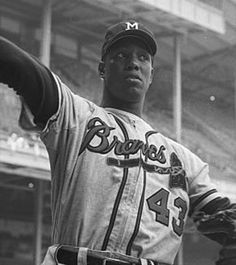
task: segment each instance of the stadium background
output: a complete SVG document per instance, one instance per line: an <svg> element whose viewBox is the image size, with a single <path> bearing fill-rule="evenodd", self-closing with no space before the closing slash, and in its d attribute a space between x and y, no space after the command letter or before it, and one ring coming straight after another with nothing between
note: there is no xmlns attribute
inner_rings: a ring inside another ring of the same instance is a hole
<svg viewBox="0 0 236 265"><path fill-rule="evenodd" d="M236 0L155 0L126 0L0 0L0 34L11 40L41 60L55 72L77 93L100 104L102 83L97 74L97 67L100 57L100 49L105 30L108 25L129 18L134 18L148 25L154 32L158 41L158 55L155 61L156 72L154 81L148 94L145 109L145 118L159 131L172 138L181 142L209 163L212 177L220 189L236 202L236 107ZM30 133L20 129L17 122L21 107L20 102L12 90L0 83L0 264L8 265L15 264L39 264L50 242L50 227L51 223L50 206L50 174L47 154L36 133ZM212 265L217 258L219 245L206 239L197 232L190 219L185 233L182 248L176 260L177 265Z"/></svg>

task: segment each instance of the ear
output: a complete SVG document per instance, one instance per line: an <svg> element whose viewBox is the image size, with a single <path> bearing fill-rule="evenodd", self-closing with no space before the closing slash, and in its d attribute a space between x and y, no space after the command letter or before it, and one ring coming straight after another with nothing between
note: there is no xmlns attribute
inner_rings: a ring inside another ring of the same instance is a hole
<svg viewBox="0 0 236 265"><path fill-rule="evenodd" d="M104 79L102 78L104 78L105 69L105 65L103 61L100 61L98 67L98 71L100 78Z"/></svg>
<svg viewBox="0 0 236 265"><path fill-rule="evenodd" d="M153 66L151 70L150 81L150 86L153 80L154 74L154 69Z"/></svg>

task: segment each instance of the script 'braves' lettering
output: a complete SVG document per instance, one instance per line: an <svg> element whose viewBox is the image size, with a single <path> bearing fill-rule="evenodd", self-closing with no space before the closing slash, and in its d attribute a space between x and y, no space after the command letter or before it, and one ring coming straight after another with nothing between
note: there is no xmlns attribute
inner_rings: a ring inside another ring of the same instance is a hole
<svg viewBox="0 0 236 265"><path fill-rule="evenodd" d="M141 151L145 158L153 161L157 161L163 164L167 161L164 155L165 146L161 145L158 149L155 145L149 145L148 142L149 137L156 132L152 131L145 133L146 143L140 140L136 139L129 139L122 142L115 134L112 138L112 141L109 142L109 138L111 131L115 129L114 127L110 127L103 121L100 118L96 117L89 121L87 128L87 132L83 140L80 150L79 155L87 148L89 151L97 153L105 154L114 149L115 155L131 155L135 154L140 151ZM92 142L96 137L96 141Z"/></svg>

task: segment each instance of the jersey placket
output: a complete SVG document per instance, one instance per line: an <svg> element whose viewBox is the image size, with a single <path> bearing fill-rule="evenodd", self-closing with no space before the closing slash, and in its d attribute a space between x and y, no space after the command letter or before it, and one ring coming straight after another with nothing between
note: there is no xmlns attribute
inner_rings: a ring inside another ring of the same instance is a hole
<svg viewBox="0 0 236 265"><path fill-rule="evenodd" d="M110 238L109 245L113 250L120 251L130 255L133 242L139 229L139 223L141 218L143 207L143 201L144 197L145 187L144 171L140 163L138 167L132 168L128 168L128 175L127 182L125 187L120 205L117 216L116 223ZM143 135L139 135L139 133L135 125L135 121L129 119L130 126L129 135L131 139L142 139ZM142 155L140 149L140 153L135 154L141 159ZM126 132L127 136L128 134L127 130Z"/></svg>
<svg viewBox="0 0 236 265"><path fill-rule="evenodd" d="M112 231L109 242L108 247L109 248L115 251L121 251L125 253L129 242L132 236L136 221L139 206L140 196L141 192L137 191L143 189L140 187L139 172L138 167L133 169L129 169L127 182L123 193L121 202L119 206L113 230Z"/></svg>
<svg viewBox="0 0 236 265"><path fill-rule="evenodd" d="M111 220L102 248L103 250L108 249L106 250L120 251L125 252L129 241L133 233L132 229L127 230L127 227L134 227L135 225L139 204L139 199L135 198L137 189L137 185L139 185L138 180L140 170L138 167L132 168L127 167L123 169L123 176L119 192L118 193L114 207L117 207L116 213L113 208L113 215L115 215L115 219L113 221L113 226L111 226ZM133 123L129 122L131 127L129 134L122 120L121 120L114 116L115 121L119 126L123 134L126 141L130 138L137 137L137 135L134 135L133 127ZM124 159L130 159L129 155L124 155ZM118 200L120 205L116 205Z"/></svg>

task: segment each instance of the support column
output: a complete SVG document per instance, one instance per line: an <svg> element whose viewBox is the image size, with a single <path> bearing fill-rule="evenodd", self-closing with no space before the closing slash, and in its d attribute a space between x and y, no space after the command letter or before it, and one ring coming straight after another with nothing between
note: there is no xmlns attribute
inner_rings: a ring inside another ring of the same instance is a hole
<svg viewBox="0 0 236 265"><path fill-rule="evenodd" d="M177 142L181 143L182 122L182 111L181 84L181 37L182 36L178 35L174 37L174 57L173 78L173 114L174 120L175 138ZM176 258L177 265L183 265L183 245L181 245L178 254Z"/></svg>
<svg viewBox="0 0 236 265"><path fill-rule="evenodd" d="M35 213L36 211L35 218L36 222L35 229L35 246L34 261L34 265L40 265L42 261L42 241L43 221L43 182L42 180L38 180L36 186Z"/></svg>
<svg viewBox="0 0 236 265"><path fill-rule="evenodd" d="M181 39L180 36L175 36L174 39L174 61L173 82L173 96L174 94L173 101L173 106L174 126L176 138L177 142L181 142L181 133L182 127L181 123L182 117L182 112L181 91L181 50L180 43Z"/></svg>
<svg viewBox="0 0 236 265"><path fill-rule="evenodd" d="M52 12L51 8L52 4L52 0L43 0L42 20L41 21L42 28L42 32L40 48L40 59L43 64L48 67L50 66L50 59L51 37L51 30ZM43 184L44 184L42 180L39 180L38 183L36 205L36 215L35 238L35 246L34 265L40 265L42 261L42 239L43 217Z"/></svg>
<svg viewBox="0 0 236 265"><path fill-rule="evenodd" d="M51 38L51 30L52 12L51 8L52 4L52 1L50 0L43 0L43 6L42 25L42 34L41 38L40 55L40 59L42 63L48 67L50 66L50 58Z"/></svg>
<svg viewBox="0 0 236 265"><path fill-rule="evenodd" d="M236 140L236 67L234 67L234 115L235 123L234 121L235 126L234 130L235 128L235 135L234 133L235 137Z"/></svg>

